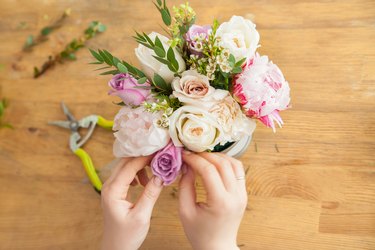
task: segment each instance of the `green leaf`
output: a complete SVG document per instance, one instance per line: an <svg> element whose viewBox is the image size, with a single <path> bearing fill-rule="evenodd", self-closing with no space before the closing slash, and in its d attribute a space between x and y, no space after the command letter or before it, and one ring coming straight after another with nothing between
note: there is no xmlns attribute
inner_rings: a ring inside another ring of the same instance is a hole
<svg viewBox="0 0 375 250"><path fill-rule="evenodd" d="M112 68L111 66L104 66L106 67L102 67L94 70L95 71L100 71L100 70Z"/></svg>
<svg viewBox="0 0 375 250"><path fill-rule="evenodd" d="M53 30L54 29L50 27L46 27L41 30L41 34L44 36L46 36L52 32Z"/></svg>
<svg viewBox="0 0 375 250"><path fill-rule="evenodd" d="M98 32L100 32L100 33L105 31L106 30L106 26L104 24L100 23L98 25Z"/></svg>
<svg viewBox="0 0 375 250"><path fill-rule="evenodd" d="M113 61L112 59L113 63L113 65L117 65L122 62L116 57L113 57Z"/></svg>
<svg viewBox="0 0 375 250"><path fill-rule="evenodd" d="M174 52L172 48L170 47L168 50L167 54L167 58L170 63L171 63L173 68L174 68L174 72L178 72L179 66L178 61L176 60Z"/></svg>
<svg viewBox="0 0 375 250"><path fill-rule="evenodd" d="M157 0L158 5L161 6L162 6L162 1L161 0Z"/></svg>
<svg viewBox="0 0 375 250"><path fill-rule="evenodd" d="M102 62L101 62L95 61L97 62L91 62L88 64L94 64L95 65L102 64Z"/></svg>
<svg viewBox="0 0 375 250"><path fill-rule="evenodd" d="M117 70L109 70L111 71L107 71L100 74L101 75L108 75L112 74L113 75L121 73Z"/></svg>
<svg viewBox="0 0 375 250"><path fill-rule="evenodd" d="M162 58L166 57L165 56L165 52L164 50L160 48L155 46L154 48L153 48L156 55Z"/></svg>
<svg viewBox="0 0 375 250"><path fill-rule="evenodd" d="M153 82L154 86L158 89L164 92L166 92L168 93L172 91L171 86L167 84L163 78L161 76L156 73L154 75Z"/></svg>
<svg viewBox="0 0 375 250"><path fill-rule="evenodd" d="M242 58L242 59L236 62L234 66L237 67L238 66L242 66L242 65L246 60L246 58Z"/></svg>
<svg viewBox="0 0 375 250"><path fill-rule="evenodd" d="M148 35L143 32L143 35L146 40L147 40L148 44L152 46L152 47L155 46L153 42L149 37Z"/></svg>
<svg viewBox="0 0 375 250"><path fill-rule="evenodd" d="M95 51L91 49L89 49L89 50L93 57L94 57L100 62L104 62L104 60L100 54L99 54Z"/></svg>
<svg viewBox="0 0 375 250"><path fill-rule="evenodd" d="M152 56L160 62L166 65L171 65L171 62L163 58L158 57L156 56Z"/></svg>
<svg viewBox="0 0 375 250"><path fill-rule="evenodd" d="M242 67L238 66L232 69L232 73L237 74L242 72Z"/></svg>
<svg viewBox="0 0 375 250"><path fill-rule="evenodd" d="M127 67L120 63L118 63L117 66L118 70L122 73L128 73L128 71Z"/></svg>
<svg viewBox="0 0 375 250"><path fill-rule="evenodd" d="M143 77L137 80L139 84L143 84L147 81L147 77Z"/></svg>
<svg viewBox="0 0 375 250"><path fill-rule="evenodd" d="M68 56L68 59L72 60L76 60L77 59L75 54L74 53L70 53Z"/></svg>
<svg viewBox="0 0 375 250"><path fill-rule="evenodd" d="M228 61L229 61L229 62L234 64L235 62L235 58L233 54L230 54Z"/></svg>
<svg viewBox="0 0 375 250"><path fill-rule="evenodd" d="M31 44L32 46L34 42L34 38L33 35L29 35L26 40L25 45L27 47L31 46Z"/></svg>
<svg viewBox="0 0 375 250"><path fill-rule="evenodd" d="M112 58L107 57L106 53L104 51L100 50L98 50L98 51L105 63L111 66L113 65Z"/></svg>
<svg viewBox="0 0 375 250"><path fill-rule="evenodd" d="M163 50L164 53L165 51L164 47L161 41L157 35L155 38L155 46L156 46L161 49Z"/></svg>
<svg viewBox="0 0 375 250"><path fill-rule="evenodd" d="M170 26L171 24L171 17L169 13L166 9L161 9L160 11L162 18L163 21L165 25Z"/></svg>

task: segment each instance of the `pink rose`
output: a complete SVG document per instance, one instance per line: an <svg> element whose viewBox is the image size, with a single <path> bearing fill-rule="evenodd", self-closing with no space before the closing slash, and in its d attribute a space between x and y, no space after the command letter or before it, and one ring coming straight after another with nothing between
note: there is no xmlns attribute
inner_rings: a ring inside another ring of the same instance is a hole
<svg viewBox="0 0 375 250"><path fill-rule="evenodd" d="M147 99L151 92L151 89L146 89L143 87L149 87L150 85L148 81L143 84L139 84L135 78L134 78L129 74L120 73L122 74L116 74L107 84L112 88L109 92L110 95L115 95L121 98L123 102L127 105L138 106Z"/></svg>
<svg viewBox="0 0 375 250"><path fill-rule="evenodd" d="M279 68L269 60L267 56L261 56L257 53L244 67L243 72L235 77L233 84L233 94L235 98L241 105L247 116L253 118L257 118L268 127L275 129L275 125L274 121L281 127L283 122L279 114L279 111L287 109L290 101L290 89L288 84Z"/></svg>
<svg viewBox="0 0 375 250"><path fill-rule="evenodd" d="M192 54L201 55L202 49L203 51L203 43L207 40L210 33L212 31L211 26L207 25L203 26L196 25L192 25L186 34L186 40L188 44L189 49Z"/></svg>
<svg viewBox="0 0 375 250"><path fill-rule="evenodd" d="M154 175L160 177L163 181L164 185L168 185L174 182L178 175L181 169L182 161L181 152L182 154L182 147L175 147L172 140L166 147L157 152L153 159L151 163L151 168Z"/></svg>

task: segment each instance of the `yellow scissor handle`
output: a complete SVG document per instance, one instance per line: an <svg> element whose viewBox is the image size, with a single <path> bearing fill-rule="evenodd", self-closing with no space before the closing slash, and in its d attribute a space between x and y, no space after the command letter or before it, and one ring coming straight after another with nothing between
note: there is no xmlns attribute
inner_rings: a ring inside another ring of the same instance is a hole
<svg viewBox="0 0 375 250"><path fill-rule="evenodd" d="M106 129L112 130L113 125L113 121L107 120L101 116L96 116L98 117L97 124L98 125L101 127L105 128Z"/></svg>
<svg viewBox="0 0 375 250"><path fill-rule="evenodd" d="M74 153L80 158L84 166L84 168L88 177L90 181L94 187L96 191L100 193L102 188L102 183L98 175L97 174L90 156L89 156L87 152L80 148L78 148Z"/></svg>

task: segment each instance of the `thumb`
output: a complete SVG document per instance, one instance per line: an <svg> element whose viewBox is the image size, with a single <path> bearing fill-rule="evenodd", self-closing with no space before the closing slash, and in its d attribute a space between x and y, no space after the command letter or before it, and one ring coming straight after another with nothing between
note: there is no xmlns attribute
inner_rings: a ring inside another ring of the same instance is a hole
<svg viewBox="0 0 375 250"><path fill-rule="evenodd" d="M158 177L154 176L148 183L145 187L145 188L137 203L135 205L134 209L145 214L149 217L151 217L152 211L155 204L163 188L163 184L162 180Z"/></svg>

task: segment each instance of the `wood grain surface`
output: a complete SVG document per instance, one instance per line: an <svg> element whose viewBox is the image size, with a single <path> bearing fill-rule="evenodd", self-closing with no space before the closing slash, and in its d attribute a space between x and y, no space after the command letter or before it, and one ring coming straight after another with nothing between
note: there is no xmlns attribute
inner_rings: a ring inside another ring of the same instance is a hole
<svg viewBox="0 0 375 250"><path fill-rule="evenodd" d="M292 89L292 109L282 113L286 126L275 133L259 124L251 144L242 159L247 171L249 202L239 233L238 242L241 249L266 250L322 249L341 250L375 249L375 0L231 0L190 0L198 15L198 23L209 23L216 17L223 21L229 19L233 14L245 16L255 21L261 36L260 54L268 55L281 68ZM108 26L108 30L87 43L91 48L106 48L120 57L136 63L134 48L136 44L131 37L135 30L162 32L160 16L150 1L104 1L0 0L0 82L2 90L0 95L10 98L10 106L5 119L14 125L14 129L0 129L0 249L98 249L102 231L100 198L86 181L81 162L68 148L68 131L47 125L48 120L65 119L59 105L63 99L78 118L91 114L99 114L111 119L119 108L111 103L114 99L107 96L107 77L98 76L87 63L92 61L87 50L83 49L77 53L78 60L57 66L38 79L32 79L32 67L40 66L49 54L59 52L69 40L80 35L91 20L99 20ZM178 218L176 189L175 185L165 189L154 210L150 232L142 249L190 249ZM72 8L72 14L62 28L51 34L50 40L28 53L20 53L27 35L36 33L67 8ZM111 161L113 136L110 132L98 128L86 147L98 169ZM171 6L182 2L169 1Z"/></svg>

